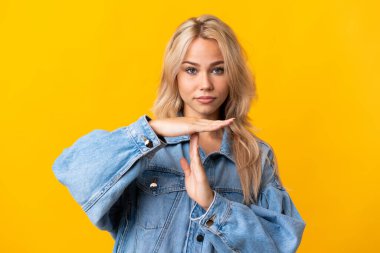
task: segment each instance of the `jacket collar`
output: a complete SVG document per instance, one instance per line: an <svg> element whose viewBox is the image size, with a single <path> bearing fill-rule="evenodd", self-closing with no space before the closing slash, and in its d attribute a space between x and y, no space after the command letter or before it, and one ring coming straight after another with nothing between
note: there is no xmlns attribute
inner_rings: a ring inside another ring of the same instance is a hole
<svg viewBox="0 0 380 253"><path fill-rule="evenodd" d="M219 153L225 156L231 160L231 161L235 162L235 161L232 150L232 141L231 136L230 129L226 128L223 129L223 133L222 142L219 151L213 153ZM191 141L190 140L190 135L180 135L182 136L168 137L164 137L168 145L169 144L177 144L181 142ZM177 116L183 116L182 111L181 111L177 113Z"/></svg>

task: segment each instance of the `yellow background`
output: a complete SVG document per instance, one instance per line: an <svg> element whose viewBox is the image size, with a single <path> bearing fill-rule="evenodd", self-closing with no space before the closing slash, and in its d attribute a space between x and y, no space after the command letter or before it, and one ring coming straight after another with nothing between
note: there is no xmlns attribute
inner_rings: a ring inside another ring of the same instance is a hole
<svg viewBox="0 0 380 253"><path fill-rule="evenodd" d="M380 105L379 80L380 59L379 4L374 1L342 1L334 0L308 1L141 1L135 2L118 0L66 1L13 1L1 0L0 5L0 127L1 151L0 202L0 252L111 252L114 245L111 236L93 226L85 214L54 176L51 167L55 158L78 138L94 129L112 130L130 123L146 112L149 116L159 80L164 47L177 26L188 17L209 13L218 16L232 27L248 53L250 65L256 76L259 99L254 103L250 114L260 136L272 145L278 158L281 176L294 202L307 224L299 252L379 252L379 178Z"/></svg>

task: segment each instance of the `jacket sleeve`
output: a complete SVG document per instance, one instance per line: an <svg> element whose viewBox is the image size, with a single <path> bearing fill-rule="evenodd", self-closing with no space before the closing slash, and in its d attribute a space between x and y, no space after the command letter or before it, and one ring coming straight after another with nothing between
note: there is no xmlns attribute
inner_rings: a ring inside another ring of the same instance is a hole
<svg viewBox="0 0 380 253"><path fill-rule="evenodd" d="M286 253L295 252L300 244L304 229L306 225L300 215L286 190L280 184L278 178L273 175L273 158L274 154L271 147L268 145L262 156L263 176L263 181L264 185L261 189L257 204L245 205L244 204L229 200L215 191L214 199L210 206L206 211L197 204L195 204L190 214L190 219L199 223L206 236L210 238L211 242L218 252L236 252L253 253L251 252L270 253L281 252Z"/></svg>
<svg viewBox="0 0 380 253"><path fill-rule="evenodd" d="M126 188L139 174L144 166L146 160L150 158L160 149L166 145L165 139L155 133L148 123L151 119L147 115L143 115L139 119L128 126L122 127L113 131L99 130L94 130L78 139L72 146L65 148L54 162L52 167L55 175L59 182L66 186L75 200L82 208L90 219L93 224L100 229L109 231L115 237L115 224L111 216L112 207L120 205L120 198Z"/></svg>

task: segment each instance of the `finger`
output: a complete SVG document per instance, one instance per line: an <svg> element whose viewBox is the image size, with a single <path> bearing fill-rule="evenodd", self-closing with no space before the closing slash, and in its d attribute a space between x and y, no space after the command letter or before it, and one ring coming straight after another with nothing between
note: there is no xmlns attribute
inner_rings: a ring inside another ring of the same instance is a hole
<svg viewBox="0 0 380 253"><path fill-rule="evenodd" d="M200 156L199 151L199 144L198 146L199 140L199 133L197 132L193 134L192 133L190 141L191 143L190 158L190 162L191 173L199 180L203 180L201 179L207 178Z"/></svg>
<svg viewBox="0 0 380 253"><path fill-rule="evenodd" d="M229 118L231 119L221 120L215 121L212 123L219 125L227 125L233 123L233 121L236 119L234 118Z"/></svg>
<svg viewBox="0 0 380 253"><path fill-rule="evenodd" d="M200 119L195 123L202 125L211 125L209 124L216 125L222 125L229 124L233 122L235 118L229 118L231 119L221 120L212 120Z"/></svg>
<svg viewBox="0 0 380 253"><path fill-rule="evenodd" d="M198 150L198 139L199 135L196 131L195 133L191 134L190 139L190 154L192 158L194 155Z"/></svg>
<svg viewBox="0 0 380 253"><path fill-rule="evenodd" d="M231 124L216 124L212 125L214 124L208 124L210 125L200 126L198 127L197 132L207 132L216 131L228 126L229 125Z"/></svg>
<svg viewBox="0 0 380 253"><path fill-rule="evenodd" d="M187 161L183 156L180 160L180 164L184 172L185 176L186 177L190 176L191 172L190 166L189 165Z"/></svg>
<svg viewBox="0 0 380 253"><path fill-rule="evenodd" d="M235 118L229 118L231 119L223 120L210 120L199 122L197 122L198 128L198 132L207 131L214 131L222 128L232 124Z"/></svg>
<svg viewBox="0 0 380 253"><path fill-rule="evenodd" d="M200 133L196 132L192 134L191 133L190 140L190 159L191 163L195 162L193 163L199 164L200 163L199 146L199 134Z"/></svg>

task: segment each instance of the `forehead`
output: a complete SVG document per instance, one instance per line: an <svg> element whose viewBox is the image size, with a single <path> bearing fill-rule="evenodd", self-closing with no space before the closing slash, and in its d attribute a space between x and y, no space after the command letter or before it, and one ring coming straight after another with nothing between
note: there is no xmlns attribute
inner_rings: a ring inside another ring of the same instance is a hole
<svg viewBox="0 0 380 253"><path fill-rule="evenodd" d="M203 61L207 61L212 60L210 61L219 60L223 60L223 56L218 44L216 40L214 39L209 39L197 38L193 40L189 46L185 55L185 60L191 60L200 62Z"/></svg>

